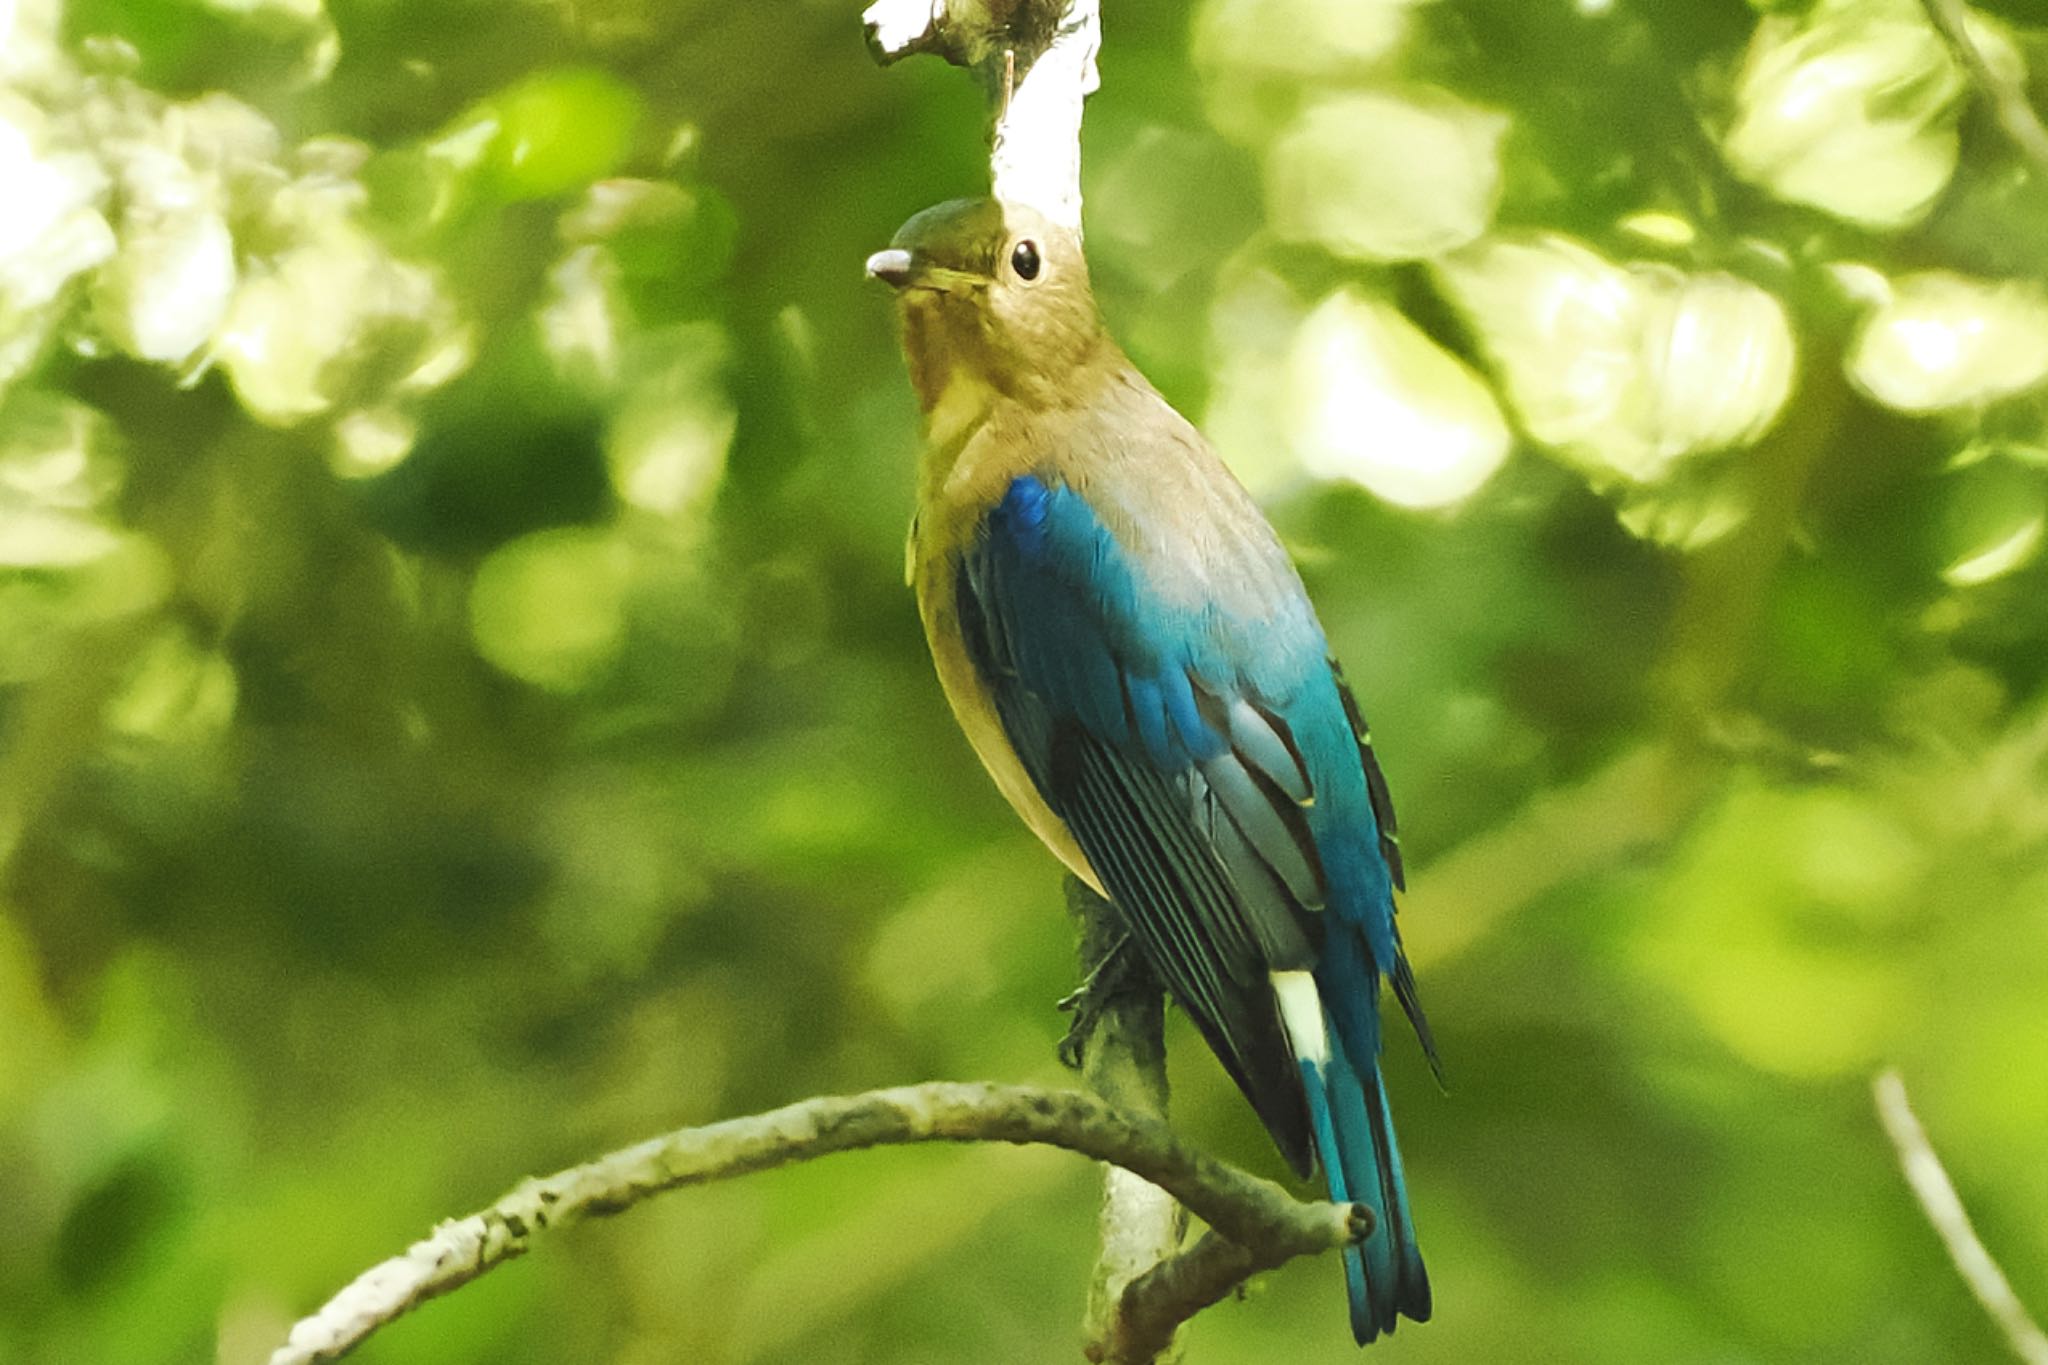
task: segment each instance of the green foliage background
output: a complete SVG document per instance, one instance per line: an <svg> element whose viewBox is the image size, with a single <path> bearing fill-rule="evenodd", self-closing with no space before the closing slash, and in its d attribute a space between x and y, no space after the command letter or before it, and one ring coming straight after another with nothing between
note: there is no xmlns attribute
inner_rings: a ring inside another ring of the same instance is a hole
<svg viewBox="0 0 2048 1365"><path fill-rule="evenodd" d="M660 1131L825 1093L939 1077L1059 1082L1053 1002L1076 976L1055 872L978 771L936 689L899 568L917 429L885 299L858 267L914 209L983 187L982 109L972 81L928 58L876 69L850 2L23 0L0 27L0 668L0 1363L261 1361L292 1319L368 1264L516 1181ZM1440 1095L1405 1038L1387 1058L1439 1313L1373 1350L1380 1361L1926 1362L1998 1359L1999 1346L1909 1200L1867 1098L1872 1071L1895 1062L2020 1295L2048 1310L2048 607L2042 562L2048 169L2024 165L1908 4L1525 0L1157 5L1107 2L1103 76L1084 134L1091 253L1110 323L1172 399L1210 424L1289 538L1372 721L1400 808L1413 890L1403 915L1452 1084ZM569 1234L375 1338L364 1362L1069 1360L1091 1253L1094 1172L1062 1154L994 1148L875 1152L689 1192ZM1552 232L1652 283L1709 274L1747 308L1718 338L1788 320L1778 402L1729 427L1751 380L1670 339L1625 344L1635 399L1715 409L1647 462L1555 434L1527 399L1595 340L1517 351L1486 319L1524 306L1494 275L1456 291L1468 252ZM1313 465L1288 412L1336 385L1288 329L1333 294L1408 317L1411 398L1463 366L1442 429L1499 429L1506 463L1420 509L1393 477ZM1389 198L1313 145L1303 174L1277 170L1301 112L1361 91L1449 115L1466 148ZM1336 1266L1295 1265L1199 1320L1193 1361L1351 1360ZM1280 1163L1196 1037L1175 1025L1175 1118L1204 1146L1275 1177ZM1906 360L1870 358L1874 309L1928 270L1976 283L1893 336ZM2048 27L2032 0L1978 11L2001 72L2048 68ZM1403 252L1351 242L1350 194L1398 228L1429 218L1451 238ZM1796 118L1772 60L1845 62ZM1856 150L1803 193L1780 175L1838 135Z"/></svg>

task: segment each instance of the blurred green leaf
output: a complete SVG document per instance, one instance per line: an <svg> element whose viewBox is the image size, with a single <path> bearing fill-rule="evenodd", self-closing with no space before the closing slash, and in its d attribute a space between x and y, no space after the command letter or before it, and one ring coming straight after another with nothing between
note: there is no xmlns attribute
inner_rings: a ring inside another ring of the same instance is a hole
<svg viewBox="0 0 2048 1365"><path fill-rule="evenodd" d="M509 86L484 101L446 135L449 142L467 143L474 133L483 149L477 166L494 193L508 200L551 197L581 188L614 172L626 157L642 117L643 101L638 92L608 72L594 68L566 68L536 73Z"/></svg>

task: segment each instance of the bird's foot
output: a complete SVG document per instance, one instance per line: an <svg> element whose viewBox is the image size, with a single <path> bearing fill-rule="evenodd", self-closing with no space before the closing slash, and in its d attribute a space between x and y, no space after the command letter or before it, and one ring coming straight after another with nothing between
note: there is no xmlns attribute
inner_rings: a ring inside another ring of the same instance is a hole
<svg viewBox="0 0 2048 1365"><path fill-rule="evenodd" d="M1057 1002L1057 1008L1074 1016L1069 1029L1058 1045L1058 1056L1063 1065L1072 1070L1081 1069L1087 1043L1105 1010L1120 996L1149 982L1149 974L1140 952L1128 933L1122 933L1088 973L1080 986Z"/></svg>

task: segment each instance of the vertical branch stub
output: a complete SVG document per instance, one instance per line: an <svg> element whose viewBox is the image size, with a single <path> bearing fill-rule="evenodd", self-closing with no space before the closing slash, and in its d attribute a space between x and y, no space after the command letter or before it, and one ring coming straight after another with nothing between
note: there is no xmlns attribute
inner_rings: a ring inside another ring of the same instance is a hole
<svg viewBox="0 0 2048 1365"><path fill-rule="evenodd" d="M1127 1336L1121 1318L1125 1291L1131 1283L1178 1253L1187 1230L1187 1215L1170 1194L1126 1169L1105 1165L1098 1223L1100 1254L1092 1277L1086 1326L1091 1360L1130 1359L1116 1346ZM1136 989L1120 992L1104 1003L1083 1048L1083 1080L1089 1090L1112 1104L1164 1120L1168 1102L1162 992L1148 978ZM1124 921L1113 906L1072 875L1066 878L1067 903L1079 930L1078 952L1083 976L1094 973L1125 939ZM1173 1358L1172 1329L1148 1359Z"/></svg>
<svg viewBox="0 0 2048 1365"><path fill-rule="evenodd" d="M863 13L864 34L877 61L886 64L923 51L977 72L991 107L991 183L996 197L1033 207L1060 224L1079 231L1081 210L1079 138L1084 100L1099 87L1100 0L877 0Z"/></svg>

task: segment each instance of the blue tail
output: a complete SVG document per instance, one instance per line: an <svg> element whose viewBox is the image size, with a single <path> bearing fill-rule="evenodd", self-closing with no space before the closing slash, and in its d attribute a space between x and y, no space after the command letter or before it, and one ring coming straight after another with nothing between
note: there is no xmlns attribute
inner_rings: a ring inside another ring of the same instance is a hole
<svg viewBox="0 0 2048 1365"><path fill-rule="evenodd" d="M1369 1084L1363 1083L1342 1045L1333 1046L1323 1065L1304 1057L1299 1063L1310 1109L1314 1137L1332 1202L1360 1202L1373 1212L1374 1230L1362 1243L1343 1252L1353 1334L1360 1346L1395 1330L1399 1315L1423 1322L1431 1316L1431 1292L1415 1235L1402 1167L1383 1084L1376 1062L1371 1065ZM1332 1044L1338 1043L1339 1031L1332 1029Z"/></svg>

